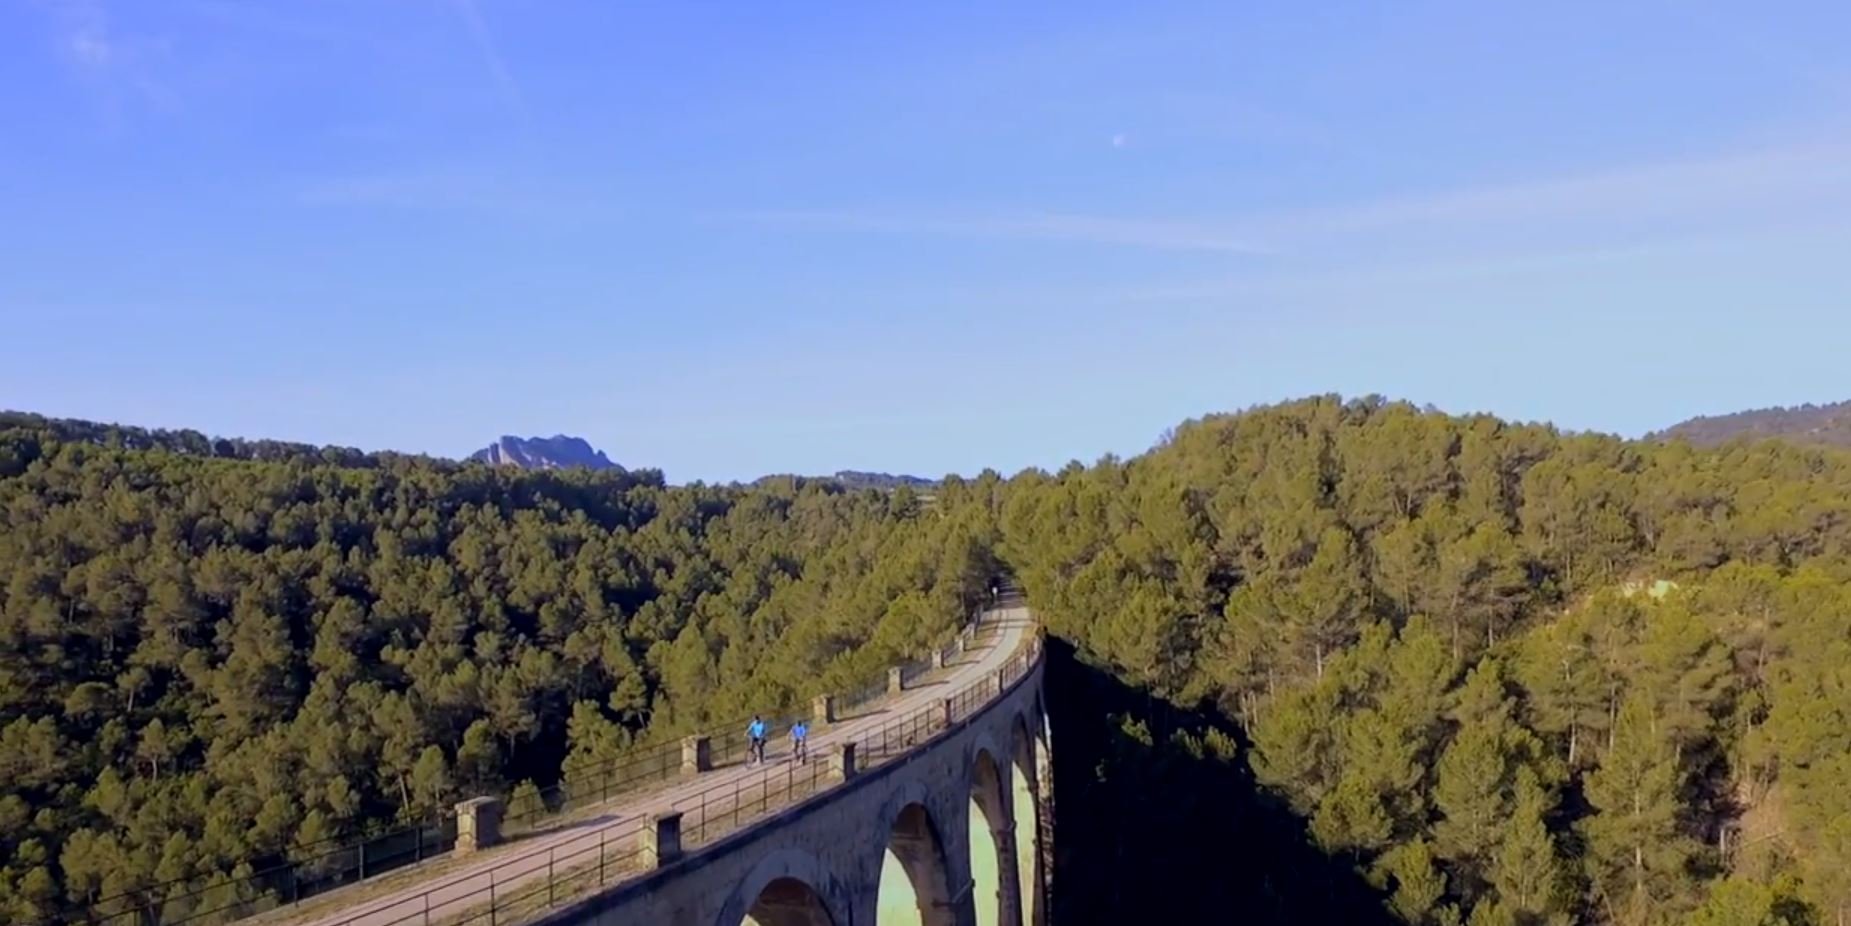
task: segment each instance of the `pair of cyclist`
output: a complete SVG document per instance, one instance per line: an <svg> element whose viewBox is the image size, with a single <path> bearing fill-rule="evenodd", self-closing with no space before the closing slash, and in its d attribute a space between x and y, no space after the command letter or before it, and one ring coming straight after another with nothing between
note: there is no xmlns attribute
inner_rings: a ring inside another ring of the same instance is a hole
<svg viewBox="0 0 1851 926"><path fill-rule="evenodd" d="M756 714L748 725L748 764L763 764L766 760L765 749L769 734L769 725ZM800 720L793 724L790 729L793 759L800 763L807 761L807 744L808 724Z"/></svg>

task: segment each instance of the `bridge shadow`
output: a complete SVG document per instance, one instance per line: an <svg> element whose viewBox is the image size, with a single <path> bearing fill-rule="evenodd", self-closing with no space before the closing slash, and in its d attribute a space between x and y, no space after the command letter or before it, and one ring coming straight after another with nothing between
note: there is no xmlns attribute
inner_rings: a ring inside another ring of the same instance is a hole
<svg viewBox="0 0 1851 926"><path fill-rule="evenodd" d="M1050 638L1045 679L1053 748L1056 827L1052 912L1059 922L1394 924L1379 895L1345 861L1329 857L1309 842L1305 822L1258 788L1246 762L1247 743L1223 717L1176 707L1081 661L1066 642ZM1216 730L1240 751L1230 759L1202 746Z"/></svg>

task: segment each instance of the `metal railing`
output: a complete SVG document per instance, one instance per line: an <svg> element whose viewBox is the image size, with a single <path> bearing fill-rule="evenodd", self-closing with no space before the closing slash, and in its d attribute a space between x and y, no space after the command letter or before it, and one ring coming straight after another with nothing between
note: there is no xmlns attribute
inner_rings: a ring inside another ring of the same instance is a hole
<svg viewBox="0 0 1851 926"><path fill-rule="evenodd" d="M68 909L33 926L82 923L103 926L211 926L255 916L449 853L457 841L454 814L446 810L428 820L390 829L355 840L334 837L292 847L269 864L250 872L250 859L238 864L247 874L207 871L102 898L75 909ZM558 783L526 793L514 788L501 796L505 810L501 831L508 837L530 836L563 826L578 812L653 786L681 780L682 744L680 738L640 747L613 758L566 766ZM744 763L748 746L743 731L749 717L694 733L708 738L715 768ZM850 720L889 695L884 675L883 680L836 699L838 718ZM982 629L982 609L940 651L946 666ZM902 683L909 686L932 669L929 657L902 664ZM774 741L788 732L791 718L770 719Z"/></svg>
<svg viewBox="0 0 1851 926"><path fill-rule="evenodd" d="M480 923L507 926L652 869L656 863L642 837L654 819L645 813L632 819L509 857L491 868L432 885L416 895L327 924L333 926L455 926ZM680 813L680 842L689 855L843 782L837 761L842 742L829 745L830 758L814 756L807 762L784 761L763 766L757 774L738 776L673 799L664 809ZM923 743L979 713L1031 672L1042 652L1042 639L1037 631L996 672L990 672L950 695L853 735L857 773L908 754Z"/></svg>
<svg viewBox="0 0 1851 926"><path fill-rule="evenodd" d="M208 872L102 898L81 909L41 923L97 923L115 926L167 926L184 923L206 926L246 918L449 853L455 845L456 825L453 815L441 814L432 820L387 830L353 842L332 838L295 846L286 853L290 860L242 875Z"/></svg>

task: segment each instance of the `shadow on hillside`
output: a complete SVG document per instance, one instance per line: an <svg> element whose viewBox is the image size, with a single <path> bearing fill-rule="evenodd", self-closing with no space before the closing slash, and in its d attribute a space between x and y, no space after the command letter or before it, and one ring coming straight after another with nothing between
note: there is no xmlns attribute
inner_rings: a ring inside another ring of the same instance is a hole
<svg viewBox="0 0 1851 926"><path fill-rule="evenodd" d="M1070 646L1050 638L1046 680L1054 761L1056 849L1052 904L1055 922L1394 924L1379 897L1346 862L1328 857L1307 841L1304 821L1259 791L1246 764L1244 740L1227 723L1159 701L1076 659ZM1231 762L1195 754L1172 738L1183 731L1198 737L1217 727L1234 738L1243 752ZM1141 722L1149 737L1133 732Z"/></svg>

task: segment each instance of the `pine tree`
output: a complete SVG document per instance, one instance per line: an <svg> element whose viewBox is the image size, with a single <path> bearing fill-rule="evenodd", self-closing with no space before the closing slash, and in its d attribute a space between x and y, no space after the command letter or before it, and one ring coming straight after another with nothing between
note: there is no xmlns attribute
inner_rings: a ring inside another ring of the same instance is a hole
<svg viewBox="0 0 1851 926"><path fill-rule="evenodd" d="M1680 774L1673 745L1661 729L1647 698L1635 695L1622 707L1615 730L1614 746L1586 780L1586 797L1597 811L1581 824L1587 845L1587 868L1604 908L1617 923L1647 924L1685 899L1690 887L1685 868L1696 848L1680 829L1677 793Z"/></svg>
<svg viewBox="0 0 1851 926"><path fill-rule="evenodd" d="M450 794L451 782L448 764L442 749L434 745L425 748L420 754L410 774L410 785L416 806L427 814L436 812Z"/></svg>
<svg viewBox="0 0 1851 926"><path fill-rule="evenodd" d="M1509 820L1510 800L1506 792L1510 762L1504 751L1504 729L1485 724L1463 728L1441 755L1433 791L1433 802L1443 818L1433 825L1434 853L1458 866L1471 879L1477 879L1488 864Z"/></svg>
<svg viewBox="0 0 1851 926"><path fill-rule="evenodd" d="M1306 815L1321 803L1333 785L1339 765L1338 756L1336 694L1333 686L1320 686L1282 698L1262 715L1252 728L1253 747L1248 756L1258 781L1289 795L1295 808Z"/></svg>
<svg viewBox="0 0 1851 926"><path fill-rule="evenodd" d="M1426 842L1417 838L1385 852L1375 866L1376 879L1391 891L1387 906L1404 922L1411 924L1433 924L1441 915L1441 902L1447 892L1446 878L1434 863L1434 858ZM1456 911L1449 914L1456 921Z"/></svg>
<svg viewBox="0 0 1851 926"><path fill-rule="evenodd" d="M1552 807L1548 795L1534 773L1527 768L1518 770L1513 787L1510 815L1495 853L1489 875L1499 909L1519 923L1543 923L1564 912L1564 872L1555 841L1545 821Z"/></svg>

